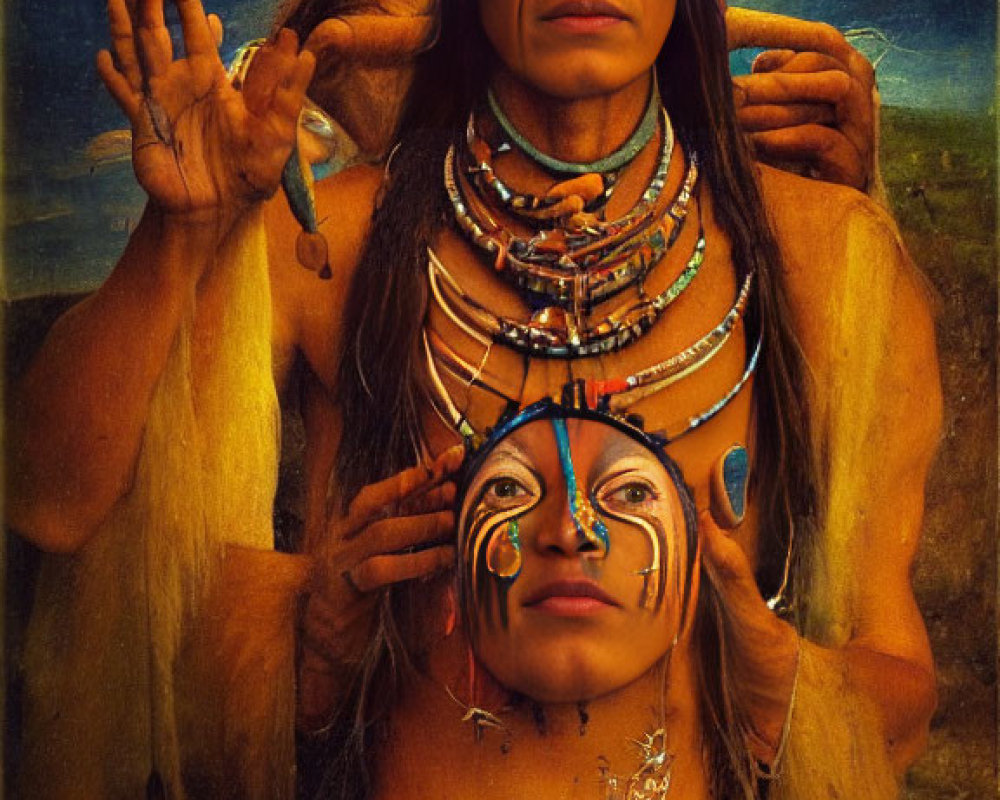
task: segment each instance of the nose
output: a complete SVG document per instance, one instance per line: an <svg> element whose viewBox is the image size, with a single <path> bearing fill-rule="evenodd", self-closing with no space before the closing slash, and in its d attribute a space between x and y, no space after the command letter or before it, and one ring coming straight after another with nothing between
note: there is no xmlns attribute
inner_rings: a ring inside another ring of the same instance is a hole
<svg viewBox="0 0 1000 800"><path fill-rule="evenodd" d="M598 537L588 532L597 520L596 514L588 501L579 502L575 516L565 490L558 497L553 497L548 512L541 521L540 529L535 541L535 547L540 553L570 557L603 558L606 554L606 548Z"/></svg>

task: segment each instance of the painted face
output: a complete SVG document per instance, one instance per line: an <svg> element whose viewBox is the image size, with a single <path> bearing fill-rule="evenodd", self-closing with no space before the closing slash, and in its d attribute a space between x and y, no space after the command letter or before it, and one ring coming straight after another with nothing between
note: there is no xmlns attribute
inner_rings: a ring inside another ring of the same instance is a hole
<svg viewBox="0 0 1000 800"><path fill-rule="evenodd" d="M461 591L463 611L478 659L504 686L542 702L577 702L612 692L644 674L669 650L680 629L689 555L685 523L678 488L657 456L629 435L595 420L539 419L517 429L491 449L468 486L460 515Z"/></svg>
<svg viewBox="0 0 1000 800"><path fill-rule="evenodd" d="M669 32L676 10L676 0L479 0L479 13L486 34L503 65L518 79L545 94L566 99L594 96L617 90L648 74Z"/></svg>

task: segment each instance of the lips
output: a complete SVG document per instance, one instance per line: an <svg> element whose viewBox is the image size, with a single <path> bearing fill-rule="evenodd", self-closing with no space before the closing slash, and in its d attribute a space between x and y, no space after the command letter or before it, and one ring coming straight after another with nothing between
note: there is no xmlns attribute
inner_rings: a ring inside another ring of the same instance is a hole
<svg viewBox="0 0 1000 800"><path fill-rule="evenodd" d="M609 18L624 20L629 17L615 4L606 0L564 0L542 14L541 19L549 21L568 17L589 18Z"/></svg>
<svg viewBox="0 0 1000 800"><path fill-rule="evenodd" d="M593 582L584 580L562 580L546 584L530 594L523 602L524 607L563 616L580 616L592 614L608 608L621 606L618 602Z"/></svg>
<svg viewBox="0 0 1000 800"><path fill-rule="evenodd" d="M569 16L590 17L603 16L624 19L628 16L615 4L606 0L566 0L558 3L542 15L543 20Z"/></svg>

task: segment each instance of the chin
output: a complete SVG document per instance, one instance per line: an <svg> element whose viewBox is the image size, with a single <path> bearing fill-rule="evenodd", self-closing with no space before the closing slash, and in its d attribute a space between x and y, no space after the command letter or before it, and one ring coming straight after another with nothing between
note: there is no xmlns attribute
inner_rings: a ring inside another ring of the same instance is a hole
<svg viewBox="0 0 1000 800"><path fill-rule="evenodd" d="M595 57L591 54L582 54L576 58L560 59L560 63L536 75L522 76L523 80L543 94L561 100L567 101L598 97L615 93L648 74L652 66L637 73L623 71L618 64L613 63L618 59L607 59L610 63L604 63L605 59Z"/></svg>
<svg viewBox="0 0 1000 800"><path fill-rule="evenodd" d="M561 650L555 653L539 653L537 658L504 664L486 665L496 679L507 689L544 704L570 704L593 700L612 693L632 683L648 670L644 669L638 674L625 673L618 665L607 665L568 650Z"/></svg>

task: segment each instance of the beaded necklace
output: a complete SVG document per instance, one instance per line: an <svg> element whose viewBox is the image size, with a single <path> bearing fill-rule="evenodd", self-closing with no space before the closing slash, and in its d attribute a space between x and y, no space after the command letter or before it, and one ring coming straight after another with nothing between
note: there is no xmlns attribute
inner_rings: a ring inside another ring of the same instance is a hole
<svg viewBox="0 0 1000 800"><path fill-rule="evenodd" d="M468 119L464 142L449 147L444 164L444 183L459 231L489 259L497 273L516 287L534 313L527 322L500 315L467 293L434 252L428 247L428 281L433 302L452 323L486 350L478 366L469 363L425 325L422 339L432 406L445 424L468 438L480 436L449 393L441 372L463 385L484 390L515 409L520 402L491 385L484 371L493 344L500 344L529 357L570 359L603 355L618 351L646 333L695 278L704 260L706 244L700 204L698 237L683 269L663 291L649 298L642 287L651 269L662 260L681 235L699 175L698 158L693 152L677 195L668 202L661 200L676 142L669 118L664 109L659 161L641 197L624 216L608 222L596 213L607 202L617 175L651 140L662 105L652 99L642 122L627 144L606 159L587 164L568 164L538 153L513 127L491 95L487 95L492 113L508 140L545 169L558 175L573 175L541 196L517 193L497 176L492 163L493 155L511 149L508 142L493 148L478 132L474 112ZM747 308L755 277L753 271L744 278L732 306L719 323L686 348L653 365L621 377L578 381L589 407L620 415L634 404L690 376L708 364L728 342ZM763 344L759 337L737 381L713 405L668 427L666 437L670 442L703 425L726 407L755 373ZM587 318L595 306L634 285L640 296L619 306L602 319L591 322ZM502 212L535 231L527 237L518 236L497 221Z"/></svg>
<svg viewBox="0 0 1000 800"><path fill-rule="evenodd" d="M705 366L722 350L745 313L751 291L754 276L750 273L744 281L733 305L718 324L686 348L657 363L628 375L609 379L589 379L584 381L587 404L591 408L605 407L613 413L622 413L636 403L690 376ZM467 363L436 335L432 333L435 354L453 376L467 386L475 385L509 402L513 399L503 394L482 380L486 357L477 368Z"/></svg>
<svg viewBox="0 0 1000 800"><path fill-rule="evenodd" d="M495 314L465 291L432 250L428 249L428 277L434 299L450 319L467 331L469 327L478 328L480 341L485 337L535 357L572 358L615 352L640 337L651 328L668 306L676 300L696 276L704 259L706 244L702 224L694 250L685 267L674 281L661 293L651 298L644 296L637 302L619 307L597 324L584 326L581 318L558 307L546 307L535 313L530 322L525 323Z"/></svg>
<svg viewBox="0 0 1000 800"><path fill-rule="evenodd" d="M488 210L488 204L481 195L475 198L481 217L477 219L467 203L470 195L463 195L459 185L454 146L450 147L445 159L444 182L459 228L479 247L492 257L495 269L500 270L504 268L508 253L520 261L562 264L565 269L590 267L606 250L620 245L659 217L657 205L666 181L673 149L673 135L664 135L658 165L638 203L622 218L608 222L588 217L581 225L544 229L527 239L516 237L493 219ZM692 165L684 185L689 196L697 176L696 159L692 157ZM473 176L493 169L488 163L478 162L471 168ZM686 206L683 187L676 201ZM669 121L664 110L664 125L669 129Z"/></svg>
<svg viewBox="0 0 1000 800"><path fill-rule="evenodd" d="M492 258L494 266L508 282L528 293L526 299L531 306L557 305L571 312L578 318L590 312L593 307L645 279L650 269L658 263L678 239L683 229L698 174L697 159L692 159L681 187L669 208L658 214L656 208L601 242L586 241L583 247L571 247L573 241L560 231L546 231L528 240L516 238L496 223L474 194L463 191L463 182L454 169L454 151L449 151L446 161L446 186L459 227L482 252Z"/></svg>

